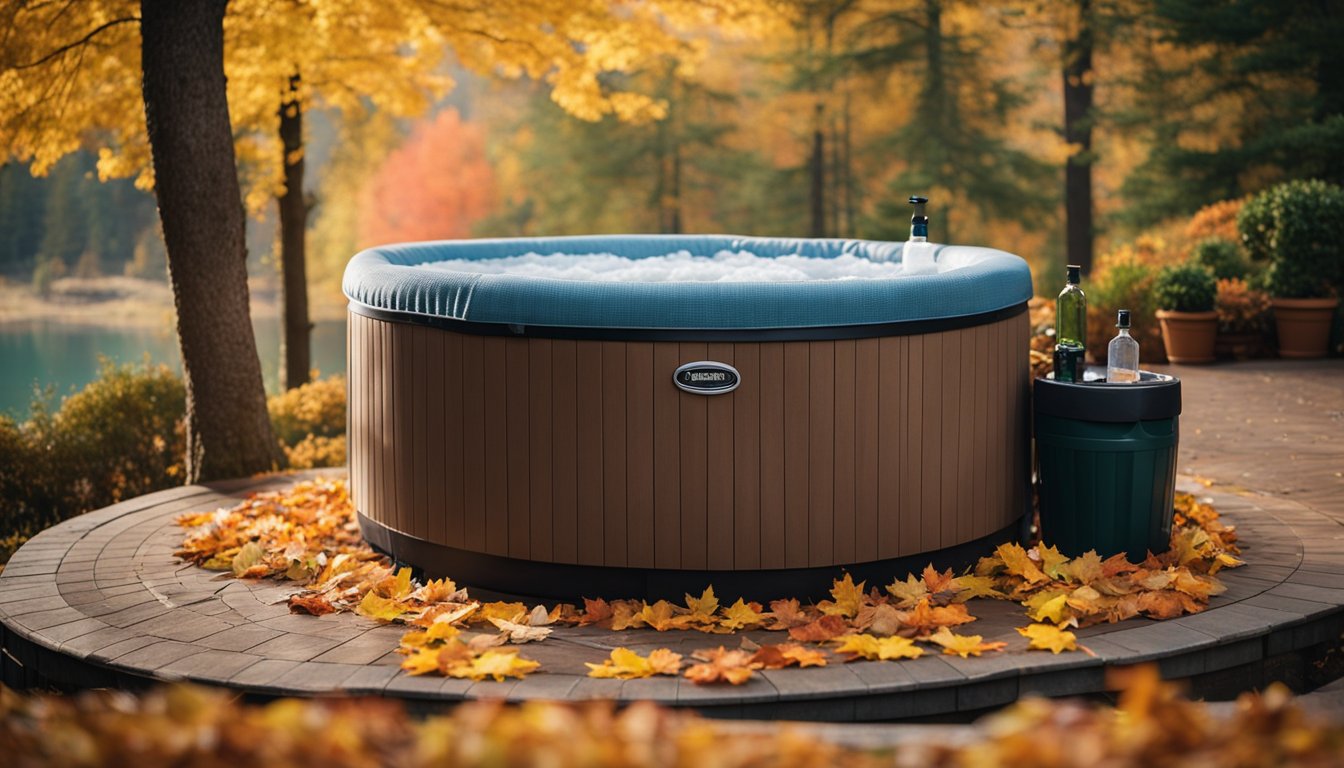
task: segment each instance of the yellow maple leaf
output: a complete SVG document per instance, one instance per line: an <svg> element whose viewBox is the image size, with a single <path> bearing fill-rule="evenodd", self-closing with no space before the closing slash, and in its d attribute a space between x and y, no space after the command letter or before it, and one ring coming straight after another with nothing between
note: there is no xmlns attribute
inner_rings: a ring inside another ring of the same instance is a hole
<svg viewBox="0 0 1344 768"><path fill-rule="evenodd" d="M1103 577L1102 560L1094 549L1089 551L1073 559L1060 567L1061 574L1066 578L1076 583L1089 585Z"/></svg>
<svg viewBox="0 0 1344 768"><path fill-rule="evenodd" d="M1047 546L1043 543L1038 543L1034 549L1040 558L1042 571L1053 580L1062 578L1061 568L1069 562L1069 558L1061 553L1055 546Z"/></svg>
<svg viewBox="0 0 1344 768"><path fill-rule="evenodd" d="M492 649L485 651L468 662L452 666L448 671L449 676L456 678L467 678L478 681L489 677L500 683L507 677L522 678L539 667L539 662L520 657L517 653Z"/></svg>
<svg viewBox="0 0 1344 768"><path fill-rule="evenodd" d="M528 611L524 603L518 602L492 602L481 604L479 608L471 615L469 621L473 624L482 624L489 623L491 619L502 619L516 622L521 621L522 617L527 615Z"/></svg>
<svg viewBox="0 0 1344 768"><path fill-rule="evenodd" d="M698 599L689 594L685 594L685 602L691 616L708 620L712 620L713 615L719 609L719 602L714 593L713 586L709 585Z"/></svg>
<svg viewBox="0 0 1344 768"><path fill-rule="evenodd" d="M1064 591L1057 592L1041 592L1034 595L1025 603L1028 617L1037 622L1049 621L1058 625L1066 622L1069 617L1067 613L1069 609L1068 603L1069 593Z"/></svg>
<svg viewBox="0 0 1344 768"><path fill-rule="evenodd" d="M824 601L817 605L825 615L837 615L851 618L857 615L863 603L865 581L855 585L850 574L846 572L842 580L834 580L830 593L834 601Z"/></svg>
<svg viewBox="0 0 1344 768"><path fill-rule="evenodd" d="M906 658L912 659L920 657L923 653L923 649L916 645L912 639L896 636L880 638L870 634L848 635L841 639L840 646L836 649L838 653L850 655L850 661L860 658L871 660L892 660Z"/></svg>
<svg viewBox="0 0 1344 768"><path fill-rule="evenodd" d="M644 624L660 632L674 628L674 607L667 600L660 600L652 605L645 604L638 615Z"/></svg>
<svg viewBox="0 0 1344 768"><path fill-rule="evenodd" d="M598 664L584 662L589 669L588 676L598 678L632 679L650 677L654 675L676 675L680 671L682 656L667 649L654 649L647 658L623 646L612 650L609 658Z"/></svg>
<svg viewBox="0 0 1344 768"><path fill-rule="evenodd" d="M738 630L758 626L764 622L766 618L761 611L761 606L756 603L746 603L740 597L733 605L723 610L719 625L725 629Z"/></svg>
<svg viewBox="0 0 1344 768"><path fill-rule="evenodd" d="M422 647L417 649L401 662L401 668L412 675L421 675L439 671L439 650L435 648Z"/></svg>
<svg viewBox="0 0 1344 768"><path fill-rule="evenodd" d="M898 579L886 587L886 591L895 598L897 607L912 607L928 594L928 588L923 579L918 578L913 574L908 574L905 581Z"/></svg>
<svg viewBox="0 0 1344 768"><path fill-rule="evenodd" d="M985 598L1000 599L1005 596L997 590L994 578L986 576L970 575L957 576L954 583L957 591L955 602L964 602L973 598Z"/></svg>
<svg viewBox="0 0 1344 768"><path fill-rule="evenodd" d="M1025 627L1017 628L1017 632L1030 640L1028 649L1037 650L1048 650L1056 654L1065 651L1078 650L1082 647L1077 644L1076 634L1051 624L1035 623Z"/></svg>
<svg viewBox="0 0 1344 768"><path fill-rule="evenodd" d="M645 626L645 622L641 615L642 609L637 611L631 601L616 601L610 605L612 611L610 629L617 631Z"/></svg>
<svg viewBox="0 0 1344 768"><path fill-rule="evenodd" d="M995 552L1001 560L1009 574L1020 577L1031 584L1049 580L1048 576L1032 561L1026 551L1018 544L1014 542L1000 545Z"/></svg>
<svg viewBox="0 0 1344 768"><path fill-rule="evenodd" d="M384 623L391 622L397 619L408 611L408 607L400 600L380 597L372 591L366 593L356 610L360 614Z"/></svg>
<svg viewBox="0 0 1344 768"><path fill-rule="evenodd" d="M979 656L984 652L991 651L1002 651L1006 646L1007 642L983 642L983 636L977 635L958 635L943 627L937 632L930 636L928 640L942 647L944 655L955 655L967 658L972 655Z"/></svg>

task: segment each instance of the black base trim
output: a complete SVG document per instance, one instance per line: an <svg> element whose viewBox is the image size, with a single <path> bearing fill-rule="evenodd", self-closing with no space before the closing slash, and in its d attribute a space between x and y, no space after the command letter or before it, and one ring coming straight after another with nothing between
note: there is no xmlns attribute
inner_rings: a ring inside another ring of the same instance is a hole
<svg viewBox="0 0 1344 768"><path fill-rule="evenodd" d="M357 516L364 537L371 545L394 560L419 569L426 578L452 578L459 584L502 595L576 602L584 597L681 600L686 593L697 594L712 583L719 600L731 602L740 597L761 602L786 597L815 601L827 597L833 579L848 571L856 581L867 580L869 587L881 587L930 563L940 569L951 568L959 572L1002 543L1016 538L1018 521L988 536L934 552L851 565L769 570L684 570L594 566L539 562L469 551L438 544L388 528L359 512Z"/></svg>
<svg viewBox="0 0 1344 768"><path fill-rule="evenodd" d="M913 335L956 330L989 324L1023 314L1029 309L1025 302L989 312L943 318L871 324L784 328L744 329L607 328L527 325L508 323L485 323L375 308L351 301L348 306L351 313L382 321L424 326L473 335L580 340L663 341L751 342L841 340Z"/></svg>

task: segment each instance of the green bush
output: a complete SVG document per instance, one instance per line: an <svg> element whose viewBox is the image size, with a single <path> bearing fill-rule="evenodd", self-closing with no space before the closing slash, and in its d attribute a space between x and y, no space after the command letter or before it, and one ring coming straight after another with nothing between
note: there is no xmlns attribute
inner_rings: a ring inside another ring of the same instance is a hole
<svg viewBox="0 0 1344 768"><path fill-rule="evenodd" d="M165 365L118 366L105 361L97 379L63 401L54 413L49 391L33 399L30 418L21 424L0 415L0 564L31 535L55 522L132 497L179 484L183 476L185 392L181 379ZM339 465L345 463L345 380L340 376L287 391L268 400L273 427L293 468Z"/></svg>
<svg viewBox="0 0 1344 768"><path fill-rule="evenodd" d="M1205 312L1214 310L1218 282L1208 267L1188 262L1164 267L1158 274L1153 283L1153 295L1159 309L1183 312Z"/></svg>
<svg viewBox="0 0 1344 768"><path fill-rule="evenodd" d="M1191 254L1192 261L1211 270L1216 279L1241 279L1247 277L1248 265L1241 248L1237 243L1221 238L1202 239L1194 247Z"/></svg>
<svg viewBox="0 0 1344 768"><path fill-rule="evenodd" d="M41 528L84 512L179 483L183 474L185 392L181 381L167 366L118 366L105 361L97 379L62 402L58 411L52 413L50 392L34 398L29 419L20 425L9 418L0 419L0 541L0 561L7 560L12 549Z"/></svg>
<svg viewBox="0 0 1344 768"><path fill-rule="evenodd" d="M1344 286L1344 188L1319 180L1303 181L1297 180L1278 185L1257 195L1244 205L1238 217L1238 226L1244 245L1252 258L1269 262L1265 283L1273 296L1284 298L1304 298L1325 297Z"/></svg>
<svg viewBox="0 0 1344 768"><path fill-rule="evenodd" d="M346 386L344 377L335 376L325 379L311 382L269 398L267 405L276 438L286 447L293 447L310 436L332 438L345 435L346 425Z"/></svg>

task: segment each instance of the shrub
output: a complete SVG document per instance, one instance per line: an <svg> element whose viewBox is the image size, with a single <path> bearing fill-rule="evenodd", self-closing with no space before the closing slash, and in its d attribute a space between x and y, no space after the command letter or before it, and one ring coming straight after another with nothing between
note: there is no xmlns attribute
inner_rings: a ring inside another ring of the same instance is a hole
<svg viewBox="0 0 1344 768"><path fill-rule="evenodd" d="M1185 229L1185 237L1192 242L1212 238L1235 241L1241 239L1237 227L1237 217L1245 201L1241 199L1220 201L1203 207L1192 216Z"/></svg>
<svg viewBox="0 0 1344 768"><path fill-rule="evenodd" d="M330 378L311 382L269 398L267 405L276 438L285 446L294 447L310 436L332 438L344 435L346 426L346 387L344 377L336 376Z"/></svg>
<svg viewBox="0 0 1344 768"><path fill-rule="evenodd" d="M29 420L21 424L0 415L0 564L31 535L56 522L124 499L179 484L183 476L185 392L181 379L165 365L120 366L104 361L97 379L64 400L53 414L50 392L34 397ZM345 464L345 382L338 376L287 391L267 400L273 426L292 468L305 468Z"/></svg>
<svg viewBox="0 0 1344 768"><path fill-rule="evenodd" d="M1244 278L1248 271L1248 265L1240 247L1236 242L1220 238L1207 238L1196 243L1190 256L1194 262L1211 270L1217 279L1225 279Z"/></svg>
<svg viewBox="0 0 1344 768"><path fill-rule="evenodd" d="M1165 267L1158 273L1152 287L1155 300L1159 309L1183 312L1206 312L1214 309L1217 287L1216 280L1209 268L1193 263L1185 263Z"/></svg>
<svg viewBox="0 0 1344 768"><path fill-rule="evenodd" d="M31 534L60 520L131 497L178 484L183 473L185 392L181 381L167 366L117 366L105 360L97 379L77 393L66 398L57 412L52 413L50 392L34 398L29 419L22 424L0 417L0 563Z"/></svg>
<svg viewBox="0 0 1344 768"><path fill-rule="evenodd" d="M1266 279L1271 295L1284 298L1326 297L1344 285L1344 188L1320 180L1304 181L1297 180L1277 185L1252 198L1243 208L1238 217L1238 228L1247 251L1254 259L1265 260L1270 264Z"/></svg>
<svg viewBox="0 0 1344 768"><path fill-rule="evenodd" d="M1246 280L1234 279L1218 279L1215 303L1215 308L1219 316L1219 332L1230 334L1242 334L1263 333L1266 329L1270 304L1268 295L1249 286Z"/></svg>
<svg viewBox="0 0 1344 768"><path fill-rule="evenodd" d="M1156 309L1151 289L1155 271L1153 267L1136 260L1117 261L1108 260L1104 269L1098 270L1089 286L1085 287L1088 297L1088 346L1093 358L1099 362L1104 361L1107 341L1114 335L1117 309L1130 309L1133 324L1132 335L1139 340L1149 361L1155 361L1161 353L1160 329L1154 318Z"/></svg>

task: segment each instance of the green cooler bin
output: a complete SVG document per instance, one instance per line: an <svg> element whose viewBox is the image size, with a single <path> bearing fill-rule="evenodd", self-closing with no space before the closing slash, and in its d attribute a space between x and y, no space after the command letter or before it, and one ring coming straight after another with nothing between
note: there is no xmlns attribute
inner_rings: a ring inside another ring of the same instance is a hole
<svg viewBox="0 0 1344 768"><path fill-rule="evenodd" d="M1082 383L1057 382L1050 378L1035 379L1033 396L1034 428L1042 541L1073 557L1092 549L1104 558L1124 551L1131 561L1140 562L1148 552L1159 553L1168 549L1172 520L1178 444L1178 419L1181 407L1179 378L1142 371L1139 383L1108 384L1090 368Z"/></svg>

